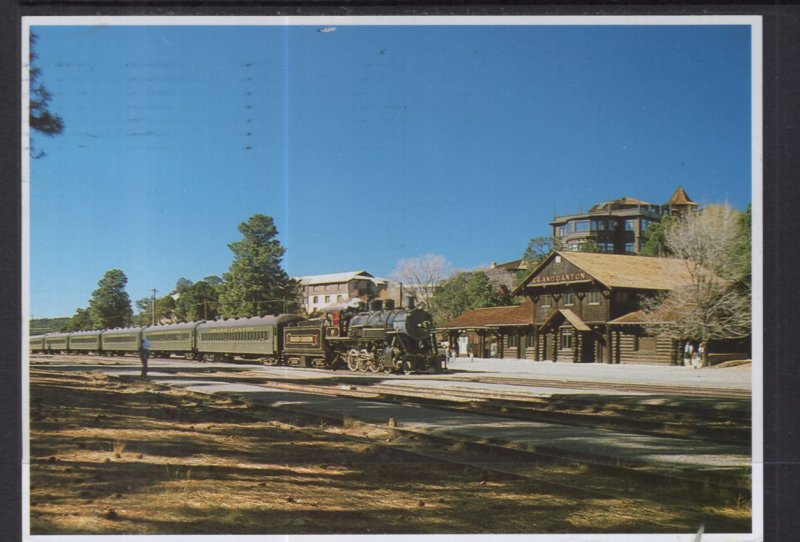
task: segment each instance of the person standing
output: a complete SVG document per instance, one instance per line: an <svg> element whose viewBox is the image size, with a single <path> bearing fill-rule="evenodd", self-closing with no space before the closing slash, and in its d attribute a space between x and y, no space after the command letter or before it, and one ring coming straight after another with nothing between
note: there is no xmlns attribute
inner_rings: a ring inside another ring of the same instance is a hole
<svg viewBox="0 0 800 542"><path fill-rule="evenodd" d="M146 337L142 337L140 345L140 358L142 365L142 377L147 377L148 361L149 354L150 344Z"/></svg>
<svg viewBox="0 0 800 542"><path fill-rule="evenodd" d="M467 352L469 359L470 363L474 361L474 357L473 350L471 345L467 345Z"/></svg>
<svg viewBox="0 0 800 542"><path fill-rule="evenodd" d="M704 364L704 360L703 359L705 350L704 343L700 342L695 353L692 364L694 368L702 368Z"/></svg>
<svg viewBox="0 0 800 542"><path fill-rule="evenodd" d="M684 362L684 366L688 367L691 366L693 347L691 341L687 340L684 346L684 356L683 358Z"/></svg>

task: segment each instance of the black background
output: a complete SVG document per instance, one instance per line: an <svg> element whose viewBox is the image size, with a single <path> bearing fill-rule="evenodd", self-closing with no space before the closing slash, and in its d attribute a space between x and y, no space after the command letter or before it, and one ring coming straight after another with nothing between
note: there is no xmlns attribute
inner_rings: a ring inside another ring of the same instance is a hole
<svg viewBox="0 0 800 542"><path fill-rule="evenodd" d="M0 276L3 282L0 291L0 464L0 539L12 541L22 539L21 518L21 310L21 133L20 129L21 17L27 15L449 15L763 15L764 183L763 229L764 269L764 371L765 534L768 541L792 541L800 539L800 440L797 411L800 407L800 329L798 325L800 297L798 274L800 246L800 189L800 7L781 3L709 2L622 2L587 4L444 2L438 4L414 2L318 1L294 2L234 1L230 2L118 0L92 1L4 1L0 29L0 183Z"/></svg>

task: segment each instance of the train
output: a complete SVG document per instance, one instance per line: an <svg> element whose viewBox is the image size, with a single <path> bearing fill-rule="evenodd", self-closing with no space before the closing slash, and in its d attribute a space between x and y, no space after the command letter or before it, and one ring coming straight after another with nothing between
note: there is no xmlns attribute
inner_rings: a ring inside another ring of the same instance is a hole
<svg viewBox="0 0 800 542"><path fill-rule="evenodd" d="M398 373L441 372L445 366L445 354L439 353L431 315L408 300L406 307L395 308L393 300L373 300L368 309L364 303L357 299L323 309L314 317L305 317L295 314L282 314L100 330L44 334L30 337L29 348L32 353L122 355L139 354L143 338L149 342L151 356L166 358L174 356L201 361L232 361L236 359L249 360L272 366L278 365L332 369L348 369L353 372Z"/></svg>

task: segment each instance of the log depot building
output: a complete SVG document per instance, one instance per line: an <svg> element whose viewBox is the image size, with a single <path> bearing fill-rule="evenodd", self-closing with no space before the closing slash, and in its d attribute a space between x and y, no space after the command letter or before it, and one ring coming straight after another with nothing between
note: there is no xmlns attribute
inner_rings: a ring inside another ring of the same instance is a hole
<svg viewBox="0 0 800 542"><path fill-rule="evenodd" d="M680 343L668 337L648 334L642 324L640 305L641 296L668 292L691 281L686 262L676 259L611 254L554 251L525 278L511 294L526 297L526 302L514 308L500 307L471 311L440 327L449 331L451 341L463 345L466 336L474 355L485 357L501 357L576 362L673 364L680 358ZM495 345L489 350L487 345Z"/></svg>

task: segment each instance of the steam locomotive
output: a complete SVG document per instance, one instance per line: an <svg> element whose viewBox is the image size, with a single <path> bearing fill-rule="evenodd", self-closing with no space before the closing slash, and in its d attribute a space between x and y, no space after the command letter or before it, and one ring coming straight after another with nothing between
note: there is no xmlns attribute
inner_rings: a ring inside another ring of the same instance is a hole
<svg viewBox="0 0 800 542"><path fill-rule="evenodd" d="M267 365L282 365L336 369L347 367L350 371L389 372L393 373L440 372L444 367L444 355L437 351L431 315L408 302L407 307L395 308L392 300L373 300L369 311L358 299L323 309L318 317L306 318L293 314L271 315L260 317L231 319L68 333L56 333L30 337L30 350L34 352L55 353L94 353L106 355L122 355L139 352L143 339L148 339L153 357L181 356L190 359L214 361L229 361L235 358L259 361Z"/></svg>
<svg viewBox="0 0 800 542"><path fill-rule="evenodd" d="M332 368L345 365L352 371L389 372L402 372L441 371L444 366L444 355L437 352L435 337L431 316L428 312L412 307L395 309L392 300L374 300L370 311L364 311L359 303L355 302L323 309L321 317L294 322L284 329L284 362L289 365L311 365Z"/></svg>

